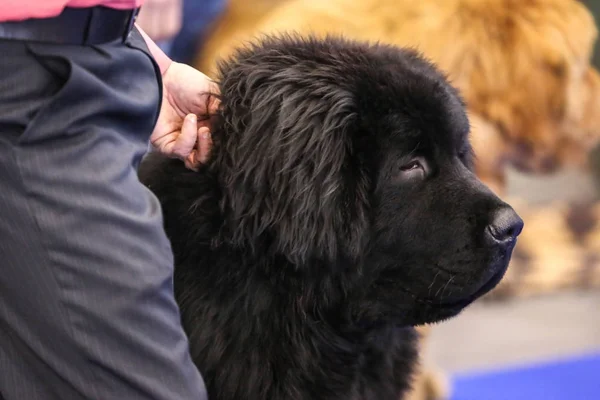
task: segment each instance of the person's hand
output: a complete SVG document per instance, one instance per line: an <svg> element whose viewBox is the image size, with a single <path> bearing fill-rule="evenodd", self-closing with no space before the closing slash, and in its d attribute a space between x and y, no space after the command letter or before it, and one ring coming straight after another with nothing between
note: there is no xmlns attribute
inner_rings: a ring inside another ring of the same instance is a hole
<svg viewBox="0 0 600 400"><path fill-rule="evenodd" d="M205 117L216 114L219 103L218 98L213 95L218 94L218 86L209 78L196 69L184 64L173 62L163 75L163 97L161 111L150 141L158 151L170 157L182 159L189 169L196 170L198 166L206 161L212 144L210 136L210 119Z"/></svg>
<svg viewBox="0 0 600 400"><path fill-rule="evenodd" d="M137 22L153 41L158 41L169 40L179 33L182 25L182 0L146 0L141 8L137 18Z"/></svg>

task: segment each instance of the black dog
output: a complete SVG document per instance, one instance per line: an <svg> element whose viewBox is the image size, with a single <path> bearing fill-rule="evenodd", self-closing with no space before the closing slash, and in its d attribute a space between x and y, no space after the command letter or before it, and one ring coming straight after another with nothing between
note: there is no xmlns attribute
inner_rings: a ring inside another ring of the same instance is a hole
<svg viewBox="0 0 600 400"><path fill-rule="evenodd" d="M194 360L205 379L211 400L278 400L359 399L398 400L408 387L416 355L414 325L449 319L500 282L523 224L515 212L487 189L472 173L472 152L468 141L469 125L461 99L442 74L415 52L390 46L364 44L333 38L324 39L284 37L266 39L237 53L231 60L220 65L221 109L212 133L214 142L210 161L198 172L187 171L182 162L149 156L140 168L140 178L159 197L175 256L175 290Z"/></svg>

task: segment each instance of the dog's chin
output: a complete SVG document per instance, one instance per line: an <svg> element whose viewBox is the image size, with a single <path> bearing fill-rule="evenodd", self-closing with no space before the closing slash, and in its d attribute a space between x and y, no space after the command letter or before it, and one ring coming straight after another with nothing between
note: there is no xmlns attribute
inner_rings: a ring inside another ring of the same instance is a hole
<svg viewBox="0 0 600 400"><path fill-rule="evenodd" d="M490 268L492 272L491 276L483 281L481 284L468 290L463 290L464 295L449 301L441 299L439 301L429 300L418 306L411 318L411 325L422 325L431 324L444 321L457 315L476 300L493 290L500 282L503 278L507 270L509 263L509 257L496 260Z"/></svg>
<svg viewBox="0 0 600 400"><path fill-rule="evenodd" d="M405 327L432 324L446 320L455 316L478 299L493 290L502 280L508 268L515 244L494 255L480 268L485 269L478 282L467 285L459 284L447 290L453 296L422 297L407 290L398 291L397 287L389 291L379 291L376 296L377 300L373 303L379 304L371 310L363 313L359 319L359 326L363 327L386 326ZM473 269L479 268L473 265Z"/></svg>

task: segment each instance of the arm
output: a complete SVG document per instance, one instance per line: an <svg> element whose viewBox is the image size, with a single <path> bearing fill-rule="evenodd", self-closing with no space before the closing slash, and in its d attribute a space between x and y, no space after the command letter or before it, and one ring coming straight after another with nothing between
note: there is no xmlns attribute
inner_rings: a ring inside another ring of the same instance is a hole
<svg viewBox="0 0 600 400"><path fill-rule="evenodd" d="M165 54L143 30L137 23L135 25L144 39L147 45L150 52L156 61L160 68L161 73L163 76L173 61Z"/></svg>

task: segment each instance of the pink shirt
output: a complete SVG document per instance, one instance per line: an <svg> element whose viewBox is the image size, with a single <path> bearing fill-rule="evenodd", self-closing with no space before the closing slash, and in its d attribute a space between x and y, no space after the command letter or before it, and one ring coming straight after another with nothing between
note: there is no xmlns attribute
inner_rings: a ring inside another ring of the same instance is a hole
<svg viewBox="0 0 600 400"><path fill-rule="evenodd" d="M82 8L97 6L103 6L118 9L133 9L141 6L144 0L0 0L0 22L7 21L15 21L33 18L49 18L59 15L65 7ZM146 35L140 27L136 25L142 34L152 54L160 67L161 73L164 73L172 62L166 54Z"/></svg>

